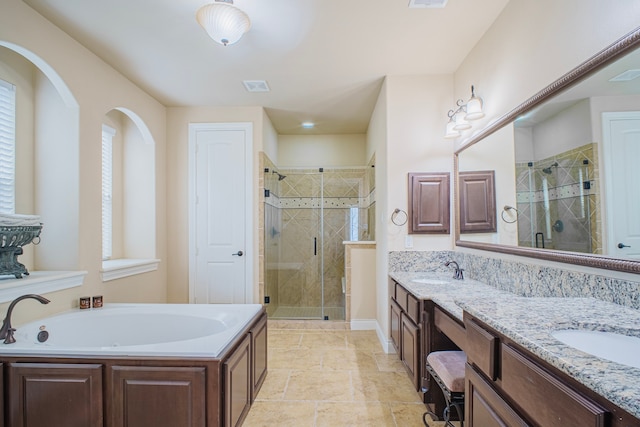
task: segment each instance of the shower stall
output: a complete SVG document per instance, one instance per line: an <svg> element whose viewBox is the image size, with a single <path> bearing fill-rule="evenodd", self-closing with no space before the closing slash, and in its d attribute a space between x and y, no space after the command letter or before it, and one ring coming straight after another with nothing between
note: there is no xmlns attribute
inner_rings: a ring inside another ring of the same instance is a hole
<svg viewBox="0 0 640 427"><path fill-rule="evenodd" d="M362 206L362 196L364 189L364 169L332 170L325 169L283 170L264 168L264 263L265 303L269 317L275 319L310 319L345 320L344 240L362 240L366 235L367 208Z"/></svg>
<svg viewBox="0 0 640 427"><path fill-rule="evenodd" d="M596 203L595 183L592 163L588 158L565 157L546 159L536 162L520 163L516 165L517 181L518 236L519 246L553 249L587 253L598 253L598 239L594 236L597 227L594 207Z"/></svg>

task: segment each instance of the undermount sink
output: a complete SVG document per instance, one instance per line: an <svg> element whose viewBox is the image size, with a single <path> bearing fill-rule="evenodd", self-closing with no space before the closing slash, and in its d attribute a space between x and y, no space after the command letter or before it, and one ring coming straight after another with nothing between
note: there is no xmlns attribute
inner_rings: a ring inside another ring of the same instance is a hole
<svg viewBox="0 0 640 427"><path fill-rule="evenodd" d="M420 278L418 279L413 279L412 282L416 283L425 284L436 285L440 285L449 284L450 282L451 281L436 279Z"/></svg>
<svg viewBox="0 0 640 427"><path fill-rule="evenodd" d="M631 336L610 332L593 331L583 330L558 330L551 333L554 338L571 347L592 355L628 366L640 368L640 337Z"/></svg>

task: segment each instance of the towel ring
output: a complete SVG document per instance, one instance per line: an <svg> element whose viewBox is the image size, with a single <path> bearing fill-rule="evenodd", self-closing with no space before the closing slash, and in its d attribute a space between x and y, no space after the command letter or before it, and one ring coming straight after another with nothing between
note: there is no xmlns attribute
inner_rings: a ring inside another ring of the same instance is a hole
<svg viewBox="0 0 640 427"><path fill-rule="evenodd" d="M501 213L502 220L506 223L511 224L517 222L517 218L518 210L514 207L507 205L505 205L502 212ZM514 220L510 221L506 219L505 218L504 213L510 210L514 210L516 213L516 217Z"/></svg>
<svg viewBox="0 0 640 427"><path fill-rule="evenodd" d="M408 219L408 217L407 213L403 210L396 208L392 214L391 216L391 220L394 224L398 226L402 226L406 224ZM399 214L401 214L399 220L398 218ZM402 219L402 215L404 215L404 219Z"/></svg>

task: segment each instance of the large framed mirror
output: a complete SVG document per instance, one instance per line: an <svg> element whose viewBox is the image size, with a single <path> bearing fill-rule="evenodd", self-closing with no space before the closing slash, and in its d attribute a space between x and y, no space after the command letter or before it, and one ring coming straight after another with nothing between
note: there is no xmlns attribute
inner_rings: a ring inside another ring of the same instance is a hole
<svg viewBox="0 0 640 427"><path fill-rule="evenodd" d="M456 227L456 246L465 247L640 274L640 27L597 54L482 130L454 153L455 181L455 210L460 213L459 172L490 170L495 171L497 224L496 231L489 233L461 233L459 220Z"/></svg>

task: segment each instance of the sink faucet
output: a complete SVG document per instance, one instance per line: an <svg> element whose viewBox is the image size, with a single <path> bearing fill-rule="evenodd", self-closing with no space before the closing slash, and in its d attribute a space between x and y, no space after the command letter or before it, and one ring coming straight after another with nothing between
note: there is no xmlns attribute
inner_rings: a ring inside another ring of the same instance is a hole
<svg viewBox="0 0 640 427"><path fill-rule="evenodd" d="M452 264L454 265L455 271L453 278L458 280L462 280L464 279L463 274L463 269L460 268L457 262L452 260L445 263L444 265L447 267Z"/></svg>
<svg viewBox="0 0 640 427"><path fill-rule="evenodd" d="M27 299L34 299L38 300L41 304L47 304L51 301L43 297L35 294L27 294L16 298L11 303L8 308L6 316L4 320L0 329L0 339L4 339L4 344L8 344L15 343L15 339L13 335L15 330L11 325L11 315L14 308L17 303L22 300Z"/></svg>

